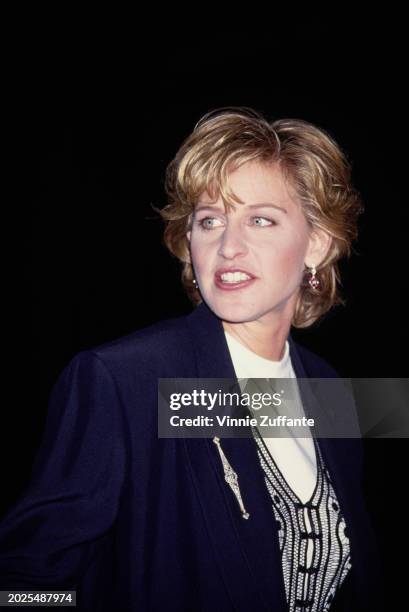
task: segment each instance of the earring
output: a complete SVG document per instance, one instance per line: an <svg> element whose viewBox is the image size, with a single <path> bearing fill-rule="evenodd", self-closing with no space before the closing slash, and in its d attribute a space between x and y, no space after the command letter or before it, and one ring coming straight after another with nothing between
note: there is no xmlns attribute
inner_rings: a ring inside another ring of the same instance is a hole
<svg viewBox="0 0 409 612"><path fill-rule="evenodd" d="M308 280L309 285L312 289L316 289L320 286L320 282L316 275L316 268L317 267L313 266L309 269L310 276Z"/></svg>
<svg viewBox="0 0 409 612"><path fill-rule="evenodd" d="M195 286L196 289L197 287L197 282L195 278L193 278L193 282L192 280L194 286Z"/></svg>

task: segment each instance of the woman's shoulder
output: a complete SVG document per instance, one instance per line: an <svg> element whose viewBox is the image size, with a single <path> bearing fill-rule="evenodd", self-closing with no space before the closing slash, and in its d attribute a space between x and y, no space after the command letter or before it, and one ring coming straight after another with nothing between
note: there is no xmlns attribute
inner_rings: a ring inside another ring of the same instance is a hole
<svg viewBox="0 0 409 612"><path fill-rule="evenodd" d="M107 365L123 368L129 367L134 368L141 368L151 366L159 362L174 362L182 358L186 359L190 349L190 345L186 325L186 315L175 317L167 318L138 329L109 341L96 345L78 353L76 357L87 356L97 358Z"/></svg>

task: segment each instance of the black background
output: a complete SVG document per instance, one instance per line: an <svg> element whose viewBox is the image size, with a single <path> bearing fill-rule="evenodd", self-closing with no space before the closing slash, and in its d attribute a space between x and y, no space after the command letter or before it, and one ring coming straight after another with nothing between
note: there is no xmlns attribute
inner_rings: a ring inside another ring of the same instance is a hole
<svg viewBox="0 0 409 612"><path fill-rule="evenodd" d="M17 222L10 231L14 244L7 261L16 265L17 289L11 300L18 323L10 325L18 355L14 369L19 378L3 411L11 421L3 435L3 512L9 507L27 484L44 423L48 393L59 372L75 353L159 320L189 312L191 307L181 288L179 263L165 251L162 241L163 224L151 207L166 204L163 186L165 167L199 118L208 111L226 105L254 107L271 118L296 117L310 121L327 130L343 148L352 164L354 180L367 209L360 221L360 237L351 260L341 265L347 307L338 307L311 329L293 332L296 339L324 357L345 377L407 377L407 362L403 341L406 311L404 291L407 280L407 224L404 86L404 35L399 28L399 16L381 15L358 22L354 16L330 15L280 19L259 14L251 24L217 29L216 15L203 30L164 28L160 33L156 23L127 15L89 20L83 25L81 16L66 23L65 15L43 17L19 37L10 56L15 60L13 106L9 121L17 154L12 160L17 173ZM387 567L389 595L400 603L399 558L407 513L401 494L406 466L407 440L366 440L366 496ZM201 21L190 15L193 25Z"/></svg>

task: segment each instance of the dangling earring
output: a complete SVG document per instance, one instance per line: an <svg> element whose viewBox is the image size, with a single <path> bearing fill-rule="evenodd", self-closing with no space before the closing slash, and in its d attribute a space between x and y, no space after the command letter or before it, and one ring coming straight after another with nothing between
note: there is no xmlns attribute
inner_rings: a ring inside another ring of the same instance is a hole
<svg viewBox="0 0 409 612"><path fill-rule="evenodd" d="M192 280L194 286L195 286L196 289L197 287L197 282L195 278L193 278L193 282Z"/></svg>
<svg viewBox="0 0 409 612"><path fill-rule="evenodd" d="M309 269L310 276L308 280L309 285L312 289L316 289L320 286L320 282L318 278L316 276L316 268L317 267L313 266Z"/></svg>

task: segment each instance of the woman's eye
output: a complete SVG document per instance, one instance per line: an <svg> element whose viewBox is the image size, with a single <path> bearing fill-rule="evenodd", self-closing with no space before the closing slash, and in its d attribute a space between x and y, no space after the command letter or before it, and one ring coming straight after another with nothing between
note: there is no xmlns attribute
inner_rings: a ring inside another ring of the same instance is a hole
<svg viewBox="0 0 409 612"><path fill-rule="evenodd" d="M198 220L198 223L201 228L206 230L210 230L217 226L217 223L221 223L218 219L210 217L207 217L200 220Z"/></svg>
<svg viewBox="0 0 409 612"><path fill-rule="evenodd" d="M259 216L252 218L256 226L265 227L275 225L277 224L271 219Z"/></svg>
<svg viewBox="0 0 409 612"><path fill-rule="evenodd" d="M219 219L214 217L204 217L206 218L198 219L197 223L201 229L207 230L211 230L215 228L223 226L223 222ZM264 217L260 216L256 216L251 218L251 223L256 226L263 227L267 227L277 225L276 222L271 219Z"/></svg>

